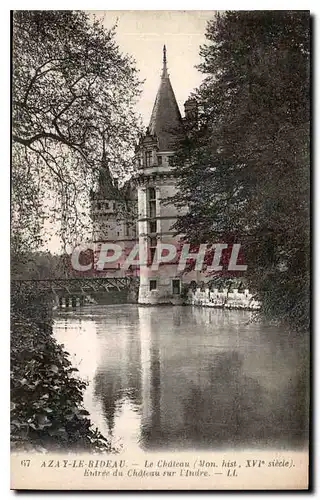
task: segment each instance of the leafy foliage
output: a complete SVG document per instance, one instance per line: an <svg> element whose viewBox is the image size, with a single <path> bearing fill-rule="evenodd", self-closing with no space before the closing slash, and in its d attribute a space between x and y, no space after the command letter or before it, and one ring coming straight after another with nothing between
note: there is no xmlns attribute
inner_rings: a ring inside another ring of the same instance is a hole
<svg viewBox="0 0 320 500"><path fill-rule="evenodd" d="M19 233L24 244L38 246L42 243L43 226L47 231L60 225L60 234L64 241L75 240L77 231L88 225L89 193L99 176L103 161L120 176L128 173L132 167L129 156L139 130L139 121L134 110L134 105L140 92L140 86L133 60L120 52L115 40L115 28L107 30L100 21L94 20L82 11L16 11L13 16L13 98L12 227L14 233Z"/></svg>
<svg viewBox="0 0 320 500"><path fill-rule="evenodd" d="M230 11L217 16L207 25L207 44L201 48L202 63L199 68L206 76L204 82L192 97L198 102L198 119L188 122L186 138L180 143L175 160L176 172L179 182L179 192L175 199L176 206L189 205L189 212L178 220L177 229L193 243L234 242L242 244L248 270L245 276L252 290L256 290L263 303L263 311L267 317L281 320L299 328L308 328L309 314L309 126L309 13L283 11Z"/></svg>
<svg viewBox="0 0 320 500"><path fill-rule="evenodd" d="M68 274L70 257L65 255L54 255L49 252L20 252L18 253L12 252L11 267L11 275L12 279L34 280L36 279L65 278Z"/></svg>
<svg viewBox="0 0 320 500"><path fill-rule="evenodd" d="M48 297L41 295L35 290L30 287L29 291L23 294L13 293L11 323L12 327L11 338L11 438L13 446L24 449L29 448L57 450L61 449L109 451L113 451L108 441L101 435L97 429L93 429L91 422L88 418L88 412L83 408L82 401L83 394L86 384L75 375L76 370L68 359L68 355L52 336L51 318L48 314Z"/></svg>

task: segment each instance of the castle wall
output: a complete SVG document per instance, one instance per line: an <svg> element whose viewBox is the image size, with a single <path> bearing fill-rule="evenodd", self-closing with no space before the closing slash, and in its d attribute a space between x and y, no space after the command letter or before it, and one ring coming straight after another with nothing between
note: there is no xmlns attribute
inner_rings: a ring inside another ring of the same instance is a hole
<svg viewBox="0 0 320 500"><path fill-rule="evenodd" d="M177 193L176 182L167 167L162 166L157 168L153 167L153 176L145 175L144 183L138 186L139 240L140 248L147 252L151 242L175 244L179 248L180 237L172 226L177 219L178 213L177 209L173 204L166 201ZM184 302L185 298L183 294L184 285L194 281L198 282L208 280L204 273L197 271L193 271L183 274L178 268L178 262L161 264L158 269L152 269L150 259L148 265L140 265L140 274L139 303L144 304L157 304L161 303L174 304L180 304ZM155 188L156 200L155 218L150 217L150 213L148 194L150 188ZM150 221L156 220L156 233L151 233L150 228ZM157 171L159 175L155 176Z"/></svg>

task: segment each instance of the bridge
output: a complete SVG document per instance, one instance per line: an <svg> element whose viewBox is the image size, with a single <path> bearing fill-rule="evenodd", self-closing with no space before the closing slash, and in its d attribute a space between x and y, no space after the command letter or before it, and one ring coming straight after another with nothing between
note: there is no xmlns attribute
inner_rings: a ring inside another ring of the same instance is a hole
<svg viewBox="0 0 320 500"><path fill-rule="evenodd" d="M30 288L35 288L39 291L45 293L52 293L61 307L72 305L74 307L78 305L83 305L86 299L92 295L101 293L112 292L119 292L125 290L134 292L137 288L139 284L139 278L130 276L122 277L107 277L58 278L38 279L12 279L11 284L12 288L22 293Z"/></svg>
<svg viewBox="0 0 320 500"><path fill-rule="evenodd" d="M126 288L136 285L139 281L139 278L127 276L125 277L112 277L68 278L32 279L18 280L14 279L11 282L14 287L22 288L34 285L38 290L51 291L57 294L60 292L65 292L69 294L78 293L87 294L91 292L106 292L117 290L119 291Z"/></svg>

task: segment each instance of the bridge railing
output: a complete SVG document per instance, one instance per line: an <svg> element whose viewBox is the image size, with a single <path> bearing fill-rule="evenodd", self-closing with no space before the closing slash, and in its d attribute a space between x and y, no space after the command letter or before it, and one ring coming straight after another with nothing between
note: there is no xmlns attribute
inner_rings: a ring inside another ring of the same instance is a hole
<svg viewBox="0 0 320 500"><path fill-rule="evenodd" d="M62 291L69 293L80 293L101 292L116 290L121 290L133 287L137 285L138 279L134 277L125 277L113 277L67 278L30 279L23 280L17 279L19 280L14 279L10 282L13 289L34 288L45 291L51 291L55 293Z"/></svg>

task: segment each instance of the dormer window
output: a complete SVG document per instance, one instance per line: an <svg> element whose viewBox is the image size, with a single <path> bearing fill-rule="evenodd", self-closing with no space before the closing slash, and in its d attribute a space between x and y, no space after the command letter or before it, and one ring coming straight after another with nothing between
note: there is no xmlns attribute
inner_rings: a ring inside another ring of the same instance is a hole
<svg viewBox="0 0 320 500"><path fill-rule="evenodd" d="M152 155L152 151L146 151L145 154L145 166L148 167L151 165Z"/></svg>

